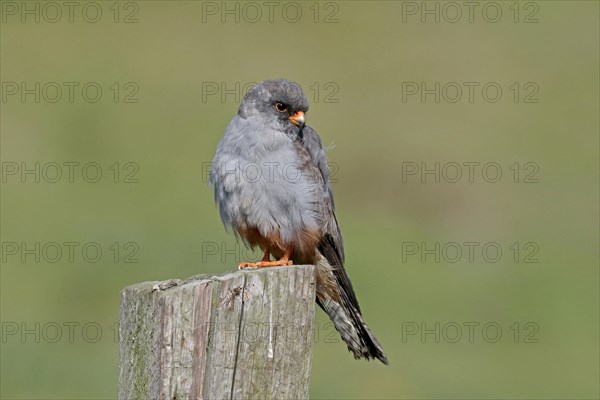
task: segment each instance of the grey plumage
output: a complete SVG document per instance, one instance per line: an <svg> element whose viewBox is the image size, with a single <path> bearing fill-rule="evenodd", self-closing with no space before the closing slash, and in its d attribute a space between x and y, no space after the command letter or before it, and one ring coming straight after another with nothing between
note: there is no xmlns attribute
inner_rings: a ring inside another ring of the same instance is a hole
<svg viewBox="0 0 600 400"><path fill-rule="evenodd" d="M387 364L387 359L381 346L363 321L357 299L344 267L345 260L343 242L337 221L326 156L319 135L311 128L304 125L303 115L308 109L308 102L300 86L286 80L266 81L251 88L245 96L236 115L226 129L213 160L209 182L215 187L215 197L223 223L231 228L250 247L256 246L280 259L291 250L291 259L296 263L308 263L317 265L317 302L327 313L356 358L376 358Z"/></svg>

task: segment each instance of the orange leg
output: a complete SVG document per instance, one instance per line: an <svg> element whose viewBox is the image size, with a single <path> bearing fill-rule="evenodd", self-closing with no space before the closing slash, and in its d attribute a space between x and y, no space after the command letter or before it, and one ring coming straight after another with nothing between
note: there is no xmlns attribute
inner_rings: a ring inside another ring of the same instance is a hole
<svg viewBox="0 0 600 400"><path fill-rule="evenodd" d="M253 263L249 262L244 262L240 263L238 267L239 269L254 268L270 267L277 266L284 266L293 265L293 263L290 259L292 251L292 247L290 246L279 260L275 261L270 261L270 256L269 252L265 252L265 254L262 260L258 262Z"/></svg>

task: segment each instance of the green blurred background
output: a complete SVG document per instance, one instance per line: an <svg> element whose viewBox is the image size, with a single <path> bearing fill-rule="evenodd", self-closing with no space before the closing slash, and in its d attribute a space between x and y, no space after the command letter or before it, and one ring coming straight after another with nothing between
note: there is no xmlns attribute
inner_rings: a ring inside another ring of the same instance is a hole
<svg viewBox="0 0 600 400"><path fill-rule="evenodd" d="M260 18L244 3L226 3L230 10L239 7L239 15L217 15L224 4L185 1L95 2L102 12L99 22L89 23L82 16L83 1L69 22L67 9L56 23L53 9L42 10L39 24L30 15L21 23L21 3L3 2L0 48L3 95L1 118L3 177L1 197L3 257L1 272L1 397L9 399L82 399L115 398L118 378L118 342L114 339L121 290L132 283L230 271L245 254L223 229L204 172L226 125L237 110L240 92L223 96L221 89L281 76L302 84L312 104L307 118L326 144L336 143L328 158L336 166L334 192L347 253L347 266L367 321L387 351L391 366L353 360L319 309L312 377L311 398L598 398L599 353L598 258L599 2L587 1L497 2L503 16L494 24L481 16L486 3L478 3L471 23L466 10L454 24L455 11L440 1L440 23L429 14L424 24L419 13L437 3L376 1L297 3L303 12L299 22L286 22L279 2L270 22L265 5ZM499 102L486 101L478 88L471 103L466 94L456 103L415 95L403 100L402 82L441 82L495 82L504 90ZM503 174L497 183L486 182L478 168L471 184L464 175L458 183L401 175L407 163L445 164L471 162L500 164ZM33 167L38 161L41 168L63 162L98 163L104 172L98 183L86 183L77 167L72 184L65 176L56 183L7 173L13 165ZM472 263L465 255L456 262L406 254L406 242L429 245L451 243L480 242ZM7 94L19 84L80 82L70 103L66 91L55 104L45 100L54 96L50 85L37 104L33 95ZM55 263L28 255L21 261L22 242L31 249L36 244L78 242L73 263L65 254ZM96 264L82 258L81 245L95 241L104 253ZM482 244L497 242L504 252L495 264L481 257ZM94 81L104 90L98 103L84 100L80 87ZM493 344L494 328L483 337L482 326L490 323L502 328L502 336ZM538 167L534 183L523 182L528 161ZM536 263L523 262L535 247L523 248L530 241L537 245ZM432 333L421 337L421 327L432 330L439 323L439 344ZM535 104L523 101L533 86L538 88ZM452 344L455 324L462 326L462 336ZM521 172L516 184L511 166L517 161ZM295 19L295 6L287 6L285 18ZM479 323L469 341L467 322ZM521 90L515 103L513 83L518 81ZM521 250L515 263L513 243L517 242ZM122 182L129 172L138 183ZM137 263L123 262L132 251ZM495 9L487 9L486 19L493 19ZM121 172L115 184L113 164ZM86 10L93 20L95 8Z"/></svg>

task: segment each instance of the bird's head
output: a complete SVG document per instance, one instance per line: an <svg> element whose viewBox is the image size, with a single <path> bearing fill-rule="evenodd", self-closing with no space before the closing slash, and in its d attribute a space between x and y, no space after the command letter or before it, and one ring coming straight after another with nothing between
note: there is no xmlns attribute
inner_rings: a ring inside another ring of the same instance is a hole
<svg viewBox="0 0 600 400"><path fill-rule="evenodd" d="M298 134L304 126L305 118L305 114L308 110L308 101L301 87L296 83L285 80L266 80L250 88L246 93L237 113L243 118L256 117L262 118L267 126L277 129L282 130L287 133L293 133Z"/></svg>

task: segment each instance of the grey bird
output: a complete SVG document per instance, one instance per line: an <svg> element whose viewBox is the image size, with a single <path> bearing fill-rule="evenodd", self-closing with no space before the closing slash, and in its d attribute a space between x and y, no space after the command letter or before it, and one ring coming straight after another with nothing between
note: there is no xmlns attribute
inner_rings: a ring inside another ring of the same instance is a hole
<svg viewBox="0 0 600 400"><path fill-rule="evenodd" d="M289 265L293 263L316 265L317 284L316 291L317 303L329 316L355 358L378 359L388 365L383 348L364 322L354 290L344 268L345 259L343 241L336 217L327 159L319 136L316 131L305 124L305 114L308 110L308 100L298 84L285 80L268 80L254 86L245 94L237 113L226 128L211 166L209 183L213 186L222 221L226 227L232 227L235 234L249 247L259 247L264 253L263 259L255 263L241 262L240 268ZM271 262L271 255L277 259Z"/></svg>

